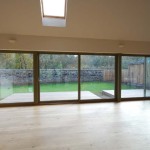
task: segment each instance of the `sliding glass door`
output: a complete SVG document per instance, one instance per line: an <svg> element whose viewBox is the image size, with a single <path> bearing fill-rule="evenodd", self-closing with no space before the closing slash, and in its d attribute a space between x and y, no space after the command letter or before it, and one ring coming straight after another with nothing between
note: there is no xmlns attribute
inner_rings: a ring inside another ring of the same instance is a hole
<svg viewBox="0 0 150 150"><path fill-rule="evenodd" d="M81 85L81 100L85 100L89 99L93 100L98 99L111 99L115 98L115 56L95 55L81 55L81 70L80 75L81 75L80 79Z"/></svg>
<svg viewBox="0 0 150 150"><path fill-rule="evenodd" d="M1 51L0 54L0 104L22 103L35 102L36 104L40 102L51 102L78 101L83 102L91 100L105 101L109 101L117 98L123 100L127 99L146 98L150 98L150 56L118 55L111 55L103 54L105 55L95 54L62 54L42 53L38 52L34 53L26 52L5 52ZM118 64L116 64L115 60L118 60Z"/></svg>
<svg viewBox="0 0 150 150"><path fill-rule="evenodd" d="M78 56L76 55L54 54L40 54L39 56L40 76L40 101L58 101L73 100L77 100L78 98Z"/></svg>
<svg viewBox="0 0 150 150"><path fill-rule="evenodd" d="M22 53L0 53L0 104L7 103L17 103L28 102L32 102L34 101L33 92L33 56L32 54Z"/></svg>
<svg viewBox="0 0 150 150"><path fill-rule="evenodd" d="M122 70L121 93L121 98L131 98L144 97L145 95L144 96L145 80L144 82L145 76L145 57L137 56L122 56L122 60L121 64Z"/></svg>

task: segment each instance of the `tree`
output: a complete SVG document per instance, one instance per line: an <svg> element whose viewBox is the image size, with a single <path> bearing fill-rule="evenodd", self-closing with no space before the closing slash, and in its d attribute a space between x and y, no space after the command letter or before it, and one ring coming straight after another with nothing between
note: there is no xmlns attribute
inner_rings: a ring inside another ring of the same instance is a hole
<svg viewBox="0 0 150 150"><path fill-rule="evenodd" d="M77 70L77 57L73 55L63 55L59 54L61 55L49 54L41 54L40 57L40 69L74 69L76 68Z"/></svg>
<svg viewBox="0 0 150 150"><path fill-rule="evenodd" d="M0 68L3 69L32 69L33 67L33 55L31 54L14 53L0 53Z"/></svg>

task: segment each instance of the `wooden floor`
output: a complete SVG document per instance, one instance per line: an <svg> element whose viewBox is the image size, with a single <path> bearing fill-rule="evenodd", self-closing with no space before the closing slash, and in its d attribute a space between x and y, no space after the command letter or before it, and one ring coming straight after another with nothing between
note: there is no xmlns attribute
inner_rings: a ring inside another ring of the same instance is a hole
<svg viewBox="0 0 150 150"><path fill-rule="evenodd" d="M150 101L139 101L137 102L106 103L83 104L55 105L40 106L22 107L16 107L0 108L0 150L150 150Z"/></svg>

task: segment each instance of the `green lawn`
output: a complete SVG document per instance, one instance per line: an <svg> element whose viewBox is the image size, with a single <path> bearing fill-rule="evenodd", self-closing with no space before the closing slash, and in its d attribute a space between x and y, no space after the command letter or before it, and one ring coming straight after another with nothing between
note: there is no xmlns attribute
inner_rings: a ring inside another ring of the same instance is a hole
<svg viewBox="0 0 150 150"><path fill-rule="evenodd" d="M40 89L41 92L58 92L73 91L77 91L78 89L78 84L76 83L60 83L54 84L56 83L52 83L50 84L41 84ZM81 84L81 90L84 91L99 92L103 90L114 90L114 83L108 82L85 82ZM24 93L31 92L33 91L33 87L31 86L23 85L25 86L14 86L14 93ZM132 87L127 85L123 85L122 88L123 89L133 89L136 87Z"/></svg>

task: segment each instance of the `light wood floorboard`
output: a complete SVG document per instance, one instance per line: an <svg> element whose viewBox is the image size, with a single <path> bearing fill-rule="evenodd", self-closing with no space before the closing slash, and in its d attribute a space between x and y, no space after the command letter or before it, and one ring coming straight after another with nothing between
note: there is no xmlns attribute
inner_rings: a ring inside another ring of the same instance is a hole
<svg viewBox="0 0 150 150"><path fill-rule="evenodd" d="M22 107L14 107L0 108L0 150L150 150L150 101L139 101L137 102L106 103L83 104L55 105L40 106Z"/></svg>

